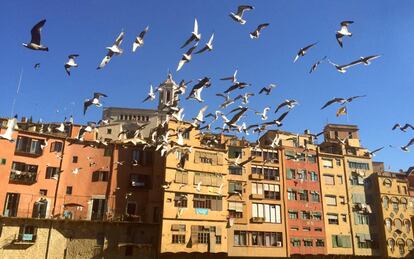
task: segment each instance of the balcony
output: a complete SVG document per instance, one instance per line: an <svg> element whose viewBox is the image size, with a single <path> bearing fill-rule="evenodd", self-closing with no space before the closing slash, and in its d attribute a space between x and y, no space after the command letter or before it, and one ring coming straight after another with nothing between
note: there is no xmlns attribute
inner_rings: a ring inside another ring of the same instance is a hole
<svg viewBox="0 0 414 259"><path fill-rule="evenodd" d="M262 194L252 194L251 193L250 198L253 199L259 200L264 199L264 195Z"/></svg>
<svg viewBox="0 0 414 259"><path fill-rule="evenodd" d="M250 176L251 179L254 180L262 180L264 179L264 175L262 174L256 173L252 173Z"/></svg>
<svg viewBox="0 0 414 259"><path fill-rule="evenodd" d="M37 172L31 172L15 170L12 170L10 174L9 182L11 183L22 184L33 184L37 182Z"/></svg>
<svg viewBox="0 0 414 259"><path fill-rule="evenodd" d="M263 217L252 217L251 220L252 223L263 223L265 222L265 218Z"/></svg>

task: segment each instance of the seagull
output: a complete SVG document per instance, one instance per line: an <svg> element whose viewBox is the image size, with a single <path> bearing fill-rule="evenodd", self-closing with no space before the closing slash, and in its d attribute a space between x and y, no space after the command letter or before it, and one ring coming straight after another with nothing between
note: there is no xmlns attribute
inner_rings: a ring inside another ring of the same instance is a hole
<svg viewBox="0 0 414 259"><path fill-rule="evenodd" d="M39 69L40 67L40 63L36 63L34 66L34 69Z"/></svg>
<svg viewBox="0 0 414 259"><path fill-rule="evenodd" d="M240 5L242 6L238 6L237 13L235 14L232 12L229 14L232 19L237 22L243 25L247 22L244 20L243 19L243 15L244 11L253 10L254 8L253 6L245 5Z"/></svg>
<svg viewBox="0 0 414 259"><path fill-rule="evenodd" d="M94 97L91 99L89 99L85 100L84 105L84 115L85 115L87 110L89 106L94 105L97 107L101 107L103 105L100 102L100 97L106 97L108 96L102 93L96 93L98 92L94 93Z"/></svg>
<svg viewBox="0 0 414 259"><path fill-rule="evenodd" d="M70 68L73 67L78 67L78 64L75 63L75 58L79 56L78 54L72 54L68 56L69 60L67 63L65 63L64 67L68 75L70 76Z"/></svg>
<svg viewBox="0 0 414 259"><path fill-rule="evenodd" d="M321 110L334 103L340 103L342 105L352 102L353 100L359 98L367 96L365 95L361 95L359 96L353 96L346 99L344 98L334 98L325 103L325 104L321 109Z"/></svg>
<svg viewBox="0 0 414 259"><path fill-rule="evenodd" d="M182 68L184 64L190 62L192 57L191 55L195 48L197 47L198 43L197 43L192 47L187 51L187 52L183 54L181 60L180 60L176 71L178 71Z"/></svg>
<svg viewBox="0 0 414 259"><path fill-rule="evenodd" d="M266 126L277 125L279 127L280 127L284 124L282 124L283 119L287 116L290 111L291 110L289 110L284 113L277 119L273 121L263 123L262 125L266 127Z"/></svg>
<svg viewBox="0 0 414 259"><path fill-rule="evenodd" d="M276 84L270 84L266 87L264 87L259 91L259 95L260 94L264 92L267 94L265 95L269 95L272 90L272 89L276 87Z"/></svg>
<svg viewBox="0 0 414 259"><path fill-rule="evenodd" d="M328 59L328 62L334 66L337 70L337 71L341 73L345 73L347 70L349 68L356 65L361 64L369 65L370 64L370 60L380 57L380 55L370 55L372 56L364 57L359 57L361 58L348 64L343 65L339 65L334 63Z"/></svg>
<svg viewBox="0 0 414 259"><path fill-rule="evenodd" d="M206 122L204 120L204 114L208 107L207 105L203 107L202 107L198 113L198 115L194 118L192 119L195 120L195 124L197 122L202 123Z"/></svg>
<svg viewBox="0 0 414 259"><path fill-rule="evenodd" d="M41 149L43 150L48 146L48 142L46 139L42 141L44 142L40 144Z"/></svg>
<svg viewBox="0 0 414 259"><path fill-rule="evenodd" d="M6 133L0 134L0 139L5 139L11 142L14 142L13 135L14 129L16 128L17 122L17 118L15 117L11 119L8 119L7 124L7 128L5 132Z"/></svg>
<svg viewBox="0 0 414 259"><path fill-rule="evenodd" d="M378 148L370 152L369 151L365 153L367 156L371 157L375 156L375 152L376 153L383 149L384 147L385 146Z"/></svg>
<svg viewBox="0 0 414 259"><path fill-rule="evenodd" d="M272 149L276 149L274 148L279 147L280 139L280 138L279 134L276 134L273 140L272 139L272 143L269 145Z"/></svg>
<svg viewBox="0 0 414 259"><path fill-rule="evenodd" d="M414 138L412 138L407 145L401 147L402 150L406 152L410 151L409 150L408 147L414 144Z"/></svg>
<svg viewBox="0 0 414 259"><path fill-rule="evenodd" d="M352 35L352 33L348 31L348 26L354 22L352 21L343 21L339 24L341 25L341 29L340 30L336 32L336 37L337 41L341 48L343 47L343 39L341 39L345 36L351 37Z"/></svg>
<svg viewBox="0 0 414 259"><path fill-rule="evenodd" d="M320 60L319 60L315 63L313 64L309 72L310 74L315 71L320 64L328 57L326 56L325 56Z"/></svg>
<svg viewBox="0 0 414 259"><path fill-rule="evenodd" d="M123 40L124 36L125 33L122 31L117 38L112 46L106 48L108 51L106 55L101 62L97 69L101 69L105 67L109 62L111 59L113 55L119 55L123 53L123 51L120 47L121 44Z"/></svg>
<svg viewBox="0 0 414 259"><path fill-rule="evenodd" d="M154 94L152 83L150 86L150 90L147 97L142 101L145 102L148 100L152 101L155 100L156 96L155 98L155 92Z"/></svg>
<svg viewBox="0 0 414 259"><path fill-rule="evenodd" d="M148 26L139 34L140 35L136 37L134 41L132 51L135 52L137 48L143 46L144 44L144 37L148 30L149 30L149 26Z"/></svg>
<svg viewBox="0 0 414 259"><path fill-rule="evenodd" d="M214 33L213 33L210 38L208 42L206 43L205 47L200 50L194 53L197 54L207 51L211 51L213 48L213 47L212 43L214 38Z"/></svg>
<svg viewBox="0 0 414 259"><path fill-rule="evenodd" d="M406 132L408 128L412 128L410 129L414 130L414 126L411 126L413 125L407 123L403 126L401 128L401 125L397 123L397 124L394 125L392 129L392 130L396 130L394 129L399 128L401 131Z"/></svg>
<svg viewBox="0 0 414 259"><path fill-rule="evenodd" d="M234 75L230 77L226 77L219 79L222 80L229 80L233 82L234 83L238 82L237 81L237 78L236 78L238 70L235 70L234 74L232 74Z"/></svg>
<svg viewBox="0 0 414 259"><path fill-rule="evenodd" d="M307 52L308 50L317 44L317 42L312 44L311 44L305 47L300 49L297 54L293 62L294 63L300 58L298 57L303 57Z"/></svg>
<svg viewBox="0 0 414 259"><path fill-rule="evenodd" d="M235 127L237 128L236 122L237 123L239 121L242 116L248 109L247 107L243 107L241 108L235 109L232 111L230 113L237 110L241 110L233 116L230 120L225 117L225 115L221 114L221 116L223 119L225 123L229 128Z"/></svg>
<svg viewBox="0 0 414 259"><path fill-rule="evenodd" d="M216 96L220 96L224 98L225 98L225 100L219 107L223 109L224 108L225 108L230 105L234 103L234 100L230 98L230 96L228 94L226 95L219 93L217 94L216 95Z"/></svg>
<svg viewBox="0 0 414 259"><path fill-rule="evenodd" d="M290 109L294 108L298 103L296 100L292 99L291 100L287 99L276 108L275 113L277 113L282 107L286 106Z"/></svg>
<svg viewBox="0 0 414 259"><path fill-rule="evenodd" d="M201 186L202 182L200 180L197 184L196 191L199 192L201 191Z"/></svg>
<svg viewBox="0 0 414 259"><path fill-rule="evenodd" d="M237 96L234 100L242 99L242 104L247 104L249 103L248 99L253 96L255 95L252 93L245 93L245 94Z"/></svg>
<svg viewBox="0 0 414 259"><path fill-rule="evenodd" d="M262 24L258 25L258 26L255 31L254 31L250 33L250 37L251 39L255 39L259 38L261 30L269 26L269 23L266 23Z"/></svg>
<svg viewBox="0 0 414 259"><path fill-rule="evenodd" d="M255 112L255 114L260 115L262 120L267 120L268 116L267 117L267 113L270 109L270 107L265 107L262 113L258 112Z"/></svg>
<svg viewBox="0 0 414 259"><path fill-rule="evenodd" d="M211 84L210 78L206 77L202 78L204 79L199 80L199 82L195 85L193 87L189 95L186 99L190 99L191 98L195 99L200 102L201 102L205 101L201 98L201 93L204 87L209 87Z"/></svg>
<svg viewBox="0 0 414 259"><path fill-rule="evenodd" d="M55 130L59 132L64 133L65 131L65 126L62 122L59 126L60 127L55 127Z"/></svg>
<svg viewBox="0 0 414 259"><path fill-rule="evenodd" d="M72 171L73 174L77 175L82 168L74 168Z"/></svg>
<svg viewBox="0 0 414 259"><path fill-rule="evenodd" d="M239 89L243 89L248 86L252 85L251 84L243 82L237 82L231 86L225 91L223 92L227 94L228 93L234 90Z"/></svg>
<svg viewBox="0 0 414 259"><path fill-rule="evenodd" d="M172 182L171 180L170 182L166 182L166 184L162 185L162 188L166 190L167 189L169 189Z"/></svg>
<svg viewBox="0 0 414 259"><path fill-rule="evenodd" d="M37 23L31 30L31 39L30 43L23 43L22 45L27 48L34 50L47 51L49 50L48 47L41 45L41 31L46 22L46 19L44 19Z"/></svg>
<svg viewBox="0 0 414 259"><path fill-rule="evenodd" d="M198 24L197 19L195 19L194 24L194 29L191 36L181 47L182 48L183 48L193 41L194 41L198 42L201 38L201 34L198 33Z"/></svg>

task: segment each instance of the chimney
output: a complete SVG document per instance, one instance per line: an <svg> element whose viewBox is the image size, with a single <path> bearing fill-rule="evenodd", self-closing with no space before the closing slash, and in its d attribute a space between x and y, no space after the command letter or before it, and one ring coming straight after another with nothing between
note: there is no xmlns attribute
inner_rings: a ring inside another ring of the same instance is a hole
<svg viewBox="0 0 414 259"><path fill-rule="evenodd" d="M27 118L23 116L21 119L21 123L26 123L27 122Z"/></svg>

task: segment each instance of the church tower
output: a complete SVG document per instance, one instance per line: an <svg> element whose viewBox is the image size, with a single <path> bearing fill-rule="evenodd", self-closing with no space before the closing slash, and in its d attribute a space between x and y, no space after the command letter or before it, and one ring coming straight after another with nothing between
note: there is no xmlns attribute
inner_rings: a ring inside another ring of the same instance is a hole
<svg viewBox="0 0 414 259"><path fill-rule="evenodd" d="M176 93L175 93L178 88L178 86L172 78L172 77L171 73L168 73L167 79L162 83L158 86L159 92L159 97L158 110L160 111L164 111L167 109L166 106L170 106L174 104L177 100L176 95Z"/></svg>

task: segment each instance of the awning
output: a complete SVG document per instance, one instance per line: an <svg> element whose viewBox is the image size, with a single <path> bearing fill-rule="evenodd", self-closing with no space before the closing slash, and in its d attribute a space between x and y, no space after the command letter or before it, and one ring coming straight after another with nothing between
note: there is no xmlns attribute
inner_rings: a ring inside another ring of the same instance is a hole
<svg viewBox="0 0 414 259"><path fill-rule="evenodd" d="M83 205L76 203L68 203L63 205L65 206L63 207L85 207Z"/></svg>

